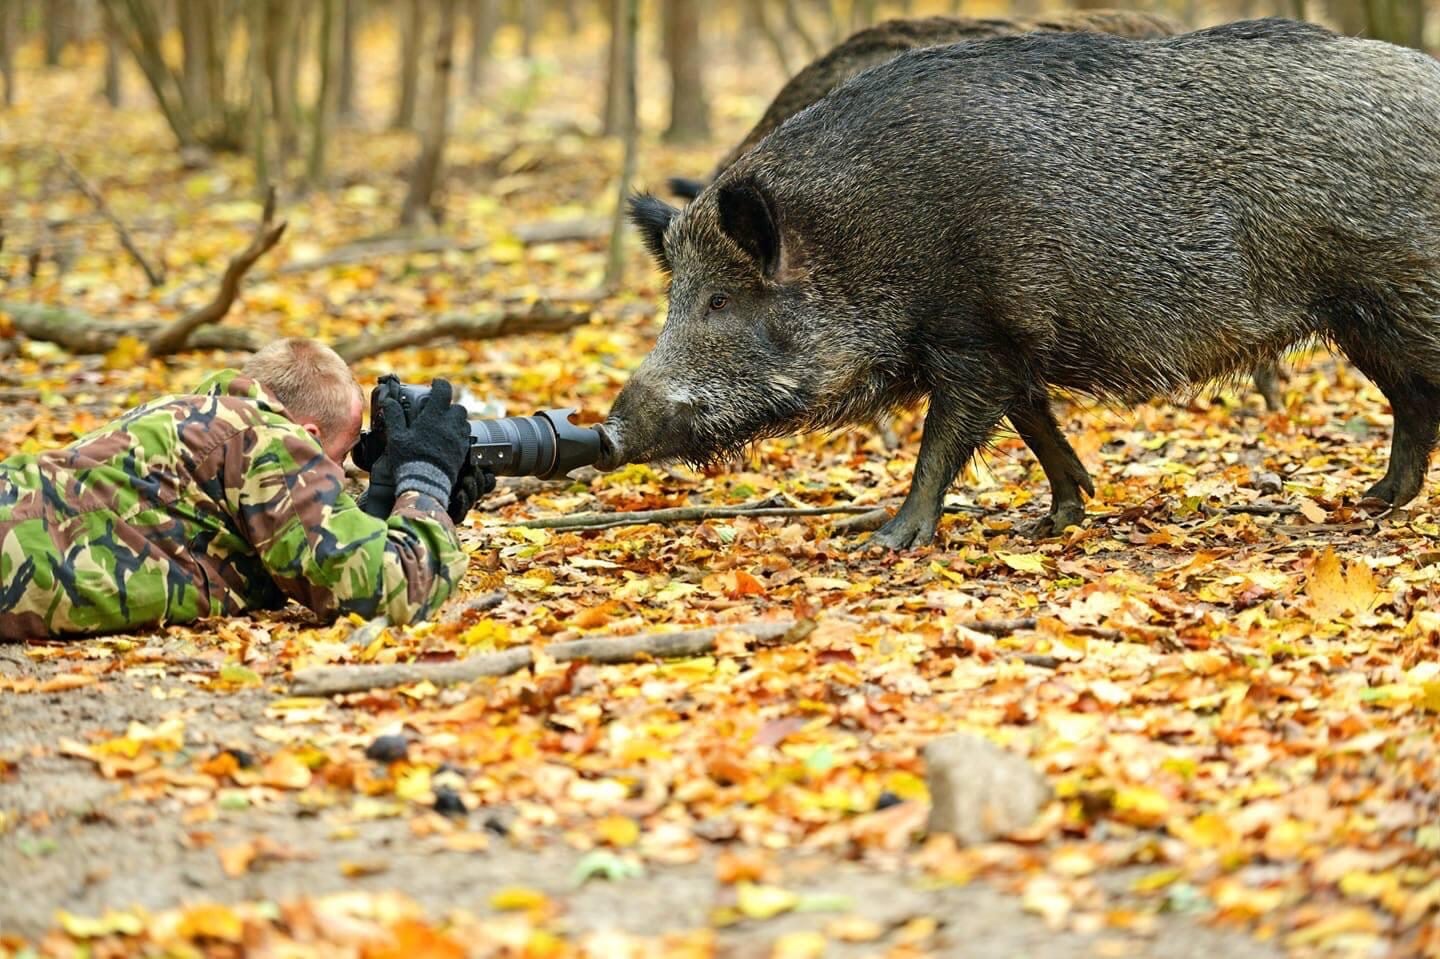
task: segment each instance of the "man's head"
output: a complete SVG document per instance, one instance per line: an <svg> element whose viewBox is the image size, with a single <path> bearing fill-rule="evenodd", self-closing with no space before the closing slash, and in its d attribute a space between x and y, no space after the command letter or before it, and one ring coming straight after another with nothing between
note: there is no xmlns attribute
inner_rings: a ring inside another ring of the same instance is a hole
<svg viewBox="0 0 1440 959"><path fill-rule="evenodd" d="M311 339L291 338L271 343L254 354L242 370L242 374L255 380L272 393L285 407L290 417L319 441L326 455L337 462L341 461L359 437L363 422L364 394L344 360L329 347Z"/></svg>

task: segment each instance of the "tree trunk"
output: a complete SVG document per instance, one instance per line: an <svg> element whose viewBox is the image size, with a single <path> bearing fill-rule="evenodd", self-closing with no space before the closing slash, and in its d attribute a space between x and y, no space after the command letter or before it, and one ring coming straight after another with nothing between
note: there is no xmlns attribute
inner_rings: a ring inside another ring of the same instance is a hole
<svg viewBox="0 0 1440 959"><path fill-rule="evenodd" d="M419 69L424 32L424 10L421 0L406 0L399 8L401 43L400 89L399 98L391 125L392 130L410 129L414 127L419 81Z"/></svg>
<svg viewBox="0 0 1440 959"><path fill-rule="evenodd" d="M361 0L342 0L342 14L340 28L336 107L339 118L343 121L353 121L357 114L355 99L356 61L355 56Z"/></svg>
<svg viewBox="0 0 1440 959"><path fill-rule="evenodd" d="M816 59L823 53L822 49L806 27L794 0L784 0L783 9L787 25L792 33L799 37L807 52L809 59Z"/></svg>
<svg viewBox="0 0 1440 959"><path fill-rule="evenodd" d="M18 42L19 16L19 0L0 0L0 76L5 86L4 106L12 108L16 99L15 77L13 51Z"/></svg>
<svg viewBox="0 0 1440 959"><path fill-rule="evenodd" d="M467 93L472 96L476 95L483 86L485 71L498 22L499 9L498 0L471 0L469 7L470 46L467 67Z"/></svg>
<svg viewBox="0 0 1440 959"><path fill-rule="evenodd" d="M624 11L627 0L605 0L604 7L610 26L609 39L607 49L607 79L602 132L604 136L620 136L625 128L625 65L627 61L626 37L624 23Z"/></svg>
<svg viewBox="0 0 1440 959"><path fill-rule="evenodd" d="M617 14L615 29L621 34L624 53L621 72L621 86L623 101L623 163L618 186L605 274L603 284L608 289L616 289L623 281L626 226L625 209L635 172L638 132L637 86L637 63L639 0L616 0Z"/></svg>
<svg viewBox="0 0 1440 959"><path fill-rule="evenodd" d="M140 67L163 115L182 149L198 146L199 141L193 116L185 99L181 83L164 59L162 48L162 29L156 12L146 0L102 0L108 27L117 32Z"/></svg>
<svg viewBox="0 0 1440 959"><path fill-rule="evenodd" d="M107 26L104 30L105 51L103 92L107 104L112 108L119 108L122 99L121 74L121 42L114 29ZM3 10L0 10L0 18L3 18ZM0 0L2 6L5 0Z"/></svg>
<svg viewBox="0 0 1440 959"><path fill-rule="evenodd" d="M793 75L787 51L782 38L770 21L766 12L766 0L748 0L748 10L750 22L759 30L765 39L782 71L787 78Z"/></svg>
<svg viewBox="0 0 1440 959"><path fill-rule="evenodd" d="M520 0L521 51L521 58L528 60L533 58L533 52L534 40L540 29L543 21L544 5L540 0Z"/></svg>
<svg viewBox="0 0 1440 959"><path fill-rule="evenodd" d="M701 20L698 0L671 0L665 6L665 49L671 80L671 109L670 122L665 134L666 139L675 142L686 142L708 139L710 135L709 110L705 95L703 70L704 58L701 35Z"/></svg>
<svg viewBox="0 0 1440 959"><path fill-rule="evenodd" d="M323 178L326 162L330 118L334 108L334 87L333 76L336 69L337 51L335 22L337 18L339 0L321 0L321 12L317 53L320 69L320 79L313 110L310 148L307 160L307 184L313 188L318 186Z"/></svg>
<svg viewBox="0 0 1440 959"><path fill-rule="evenodd" d="M453 68L453 52L459 0L438 0L440 17L435 39L434 58L426 125L420 153L410 179L409 188L402 208L400 220L402 226L432 226L440 221L440 206L437 197L448 131L450 91Z"/></svg>
<svg viewBox="0 0 1440 959"><path fill-rule="evenodd" d="M254 162L255 182L258 191L265 194L270 188L270 166L268 140L267 82L268 74L264 49L268 18L268 0L249 0L249 20L248 25L250 101L249 132L250 145Z"/></svg>
<svg viewBox="0 0 1440 959"><path fill-rule="evenodd" d="M49 67L59 66L62 53L72 38L74 12L73 7L73 0L47 0L42 10L41 18L44 30L44 64Z"/></svg>
<svg viewBox="0 0 1440 959"><path fill-rule="evenodd" d="M182 50L182 81L187 99L192 106L212 103L209 88L210 71L208 61L209 47L204 20L208 0L188 0L177 5L177 9Z"/></svg>

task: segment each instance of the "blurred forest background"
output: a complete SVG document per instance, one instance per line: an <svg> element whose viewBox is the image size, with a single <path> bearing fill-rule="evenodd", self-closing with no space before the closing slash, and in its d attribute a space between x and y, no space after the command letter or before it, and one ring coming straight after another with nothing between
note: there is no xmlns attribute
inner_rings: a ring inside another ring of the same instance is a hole
<svg viewBox="0 0 1440 959"><path fill-rule="evenodd" d="M203 168L218 155L244 158L258 195L275 183L290 195L362 181L376 159L403 167L404 188L388 199L400 227L426 229L446 221L447 184L462 190L475 174L448 151L507 127L540 126L556 139L558 149L589 149L584 143L637 131L641 140L721 149L737 140L785 78L858 29L888 18L939 14L983 17L1036 15L1057 10L1042 0L901 0L660 0L304 0L0 0L0 67L4 108L13 113L46 89L51 72L68 68L93 77L95 101L117 110L155 110L187 169ZM1319 20L1340 30L1422 48L1435 40L1423 0L1142 0L1134 8L1163 13L1189 26L1274 14ZM3 209L12 255L54 242L53 231L34 221L37 209ZM45 201L56 186L86 187L76 170L51 155L41 189L24 198ZM614 207L615 185L582 203L592 215ZM634 167L634 150L604 148L610 157L621 176ZM0 170L0 188L16 196L17 176ZM156 286L165 264L140 264ZM1105 0L1081 0L1076 9L1115 6ZM525 167L527 158L510 156L511 173ZM613 284L620 270L612 255L607 275ZM638 115L627 91L637 90Z"/></svg>

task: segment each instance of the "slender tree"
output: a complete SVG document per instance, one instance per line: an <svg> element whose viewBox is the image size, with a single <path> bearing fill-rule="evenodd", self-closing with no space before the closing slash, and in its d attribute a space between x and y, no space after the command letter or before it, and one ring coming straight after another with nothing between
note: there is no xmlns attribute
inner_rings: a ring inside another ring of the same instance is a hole
<svg viewBox="0 0 1440 959"><path fill-rule="evenodd" d="M3 79L5 87L4 106L9 107L13 106L16 99L16 87L13 52L18 40L18 31L19 23L18 10L20 0L0 0L0 79Z"/></svg>
<svg viewBox="0 0 1440 959"><path fill-rule="evenodd" d="M115 30L107 28L103 30L105 46L104 77L103 95L109 106L115 108L120 106L122 98L122 82L121 65L122 47ZM3 19L3 11L0 11L0 19ZM5 0L0 0L2 6Z"/></svg>
<svg viewBox="0 0 1440 959"><path fill-rule="evenodd" d="M438 198L444 151L447 142L454 41L459 0L437 0L440 15L435 40L430 95L421 149L411 176L400 219L402 226L432 226L439 222L440 214Z"/></svg>
<svg viewBox="0 0 1440 959"><path fill-rule="evenodd" d="M263 196L270 188L270 165L268 143L267 85L269 76L264 49L268 17L268 0L249 0L249 15L247 27L249 85L250 89L249 140L254 164L256 188Z"/></svg>
<svg viewBox="0 0 1440 959"><path fill-rule="evenodd" d="M306 181L310 187L317 187L323 178L326 162L330 120L334 110L335 88L334 77L338 58L336 20L340 17L339 0L321 0L321 7L317 53L320 69L320 79L312 114L311 135L307 160Z"/></svg>
<svg viewBox="0 0 1440 959"><path fill-rule="evenodd" d="M607 49L606 93L602 119L602 133L606 136L620 135L624 128L625 95L623 90L625 65L628 54L624 29L624 5L627 0L604 0L603 6L610 28Z"/></svg>
<svg viewBox="0 0 1440 959"><path fill-rule="evenodd" d="M416 108L419 96L420 61L424 35L424 6L421 0L406 0L397 7L400 19L401 65L399 96L391 125L391 129L410 129L414 127Z"/></svg>
<svg viewBox="0 0 1440 959"><path fill-rule="evenodd" d="M470 42L467 66L466 91L472 96L476 95L483 85L485 72L498 23L500 9L498 0L469 0L468 23L470 31Z"/></svg>
<svg viewBox="0 0 1440 959"><path fill-rule="evenodd" d="M705 96L700 8L698 0L671 0L664 6L665 49L671 83L671 110L669 126L665 132L666 139L676 142L686 142L706 139L710 136L709 107Z"/></svg>
<svg viewBox="0 0 1440 959"><path fill-rule="evenodd" d="M355 99L356 61L355 57L361 0L342 0L342 11L340 29L336 105L337 114L344 121L352 121L357 115Z"/></svg>
<svg viewBox="0 0 1440 959"><path fill-rule="evenodd" d="M623 280L626 227L624 214L635 173L638 133L637 63L639 0L617 0L617 22L614 27L623 37L624 56L621 70L623 105L623 158L616 199L606 266L603 283L608 290L618 287Z"/></svg>

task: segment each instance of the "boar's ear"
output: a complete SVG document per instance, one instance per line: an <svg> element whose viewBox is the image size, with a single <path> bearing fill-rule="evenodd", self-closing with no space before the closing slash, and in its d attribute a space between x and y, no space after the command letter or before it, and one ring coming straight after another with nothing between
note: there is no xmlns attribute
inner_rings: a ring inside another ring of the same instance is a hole
<svg viewBox="0 0 1440 959"><path fill-rule="evenodd" d="M769 277L774 275L780 265L781 243L778 218L772 201L753 180L743 180L720 187L717 199L722 230L744 251L755 260L763 275Z"/></svg>
<svg viewBox="0 0 1440 959"><path fill-rule="evenodd" d="M639 229L645 245L657 262L660 269L667 273L671 273L671 265L664 247L664 235L672 219L680 211L650 194L635 194L630 197L628 214L631 222Z"/></svg>

